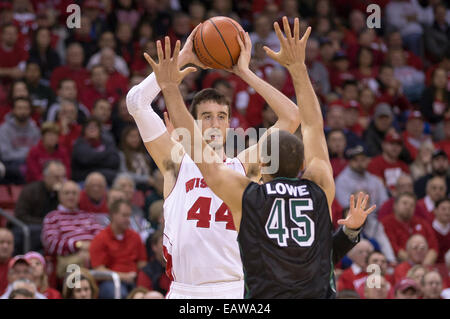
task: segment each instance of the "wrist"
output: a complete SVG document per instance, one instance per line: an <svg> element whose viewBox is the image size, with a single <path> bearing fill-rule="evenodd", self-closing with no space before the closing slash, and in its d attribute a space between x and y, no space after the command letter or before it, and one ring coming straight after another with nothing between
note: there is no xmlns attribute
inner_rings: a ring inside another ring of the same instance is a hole
<svg viewBox="0 0 450 319"><path fill-rule="evenodd" d="M305 63L294 63L296 64L292 64L288 66L286 66L286 67L291 74L292 75L300 75L306 72L307 72L307 68Z"/></svg>

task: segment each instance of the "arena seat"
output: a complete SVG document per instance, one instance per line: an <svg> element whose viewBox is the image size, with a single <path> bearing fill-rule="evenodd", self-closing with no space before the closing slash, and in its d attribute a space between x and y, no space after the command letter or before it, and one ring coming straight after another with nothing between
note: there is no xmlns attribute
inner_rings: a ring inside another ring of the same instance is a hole
<svg viewBox="0 0 450 319"><path fill-rule="evenodd" d="M7 210L14 209L15 205L15 202L11 194L10 189L7 185L0 185L0 208L6 209Z"/></svg>

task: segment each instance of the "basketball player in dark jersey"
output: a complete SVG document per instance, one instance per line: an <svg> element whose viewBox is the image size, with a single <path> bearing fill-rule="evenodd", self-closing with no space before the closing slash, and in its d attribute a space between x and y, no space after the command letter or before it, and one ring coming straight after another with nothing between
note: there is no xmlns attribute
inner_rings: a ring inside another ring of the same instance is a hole
<svg viewBox="0 0 450 319"><path fill-rule="evenodd" d="M265 49L268 55L289 70L296 90L303 141L286 131L279 130L276 125L265 133L258 145L268 152L259 154L263 184L258 184L226 167L213 149L202 138L201 143L191 140L192 151L201 153L202 161L196 163L203 175L208 186L225 202L232 212L235 228L239 233L238 238L246 278L247 298L331 298L335 297L333 265L337 255L332 253L337 239L333 237L331 218L331 205L334 198L335 187L324 134L322 114L304 63L306 42L312 29L308 28L300 40L299 21L295 19L293 37L286 16L283 20L286 38L276 22L274 26L282 48L278 53ZM171 59L170 45L166 42L165 57L158 42L158 64L147 56L164 96L169 113L177 115L192 136L201 136L200 130L185 106L178 86L185 75L195 69L191 68L180 71L177 62L180 46L178 41ZM354 198L350 197L350 211L345 220L338 220L339 224L351 230L359 229L376 206L364 210L369 198L360 193L355 207ZM244 34L244 43L237 37L241 47L251 44L248 34ZM279 169L270 172L266 170L277 160ZM302 179L296 178L304 167ZM278 157L271 156L278 152Z"/></svg>

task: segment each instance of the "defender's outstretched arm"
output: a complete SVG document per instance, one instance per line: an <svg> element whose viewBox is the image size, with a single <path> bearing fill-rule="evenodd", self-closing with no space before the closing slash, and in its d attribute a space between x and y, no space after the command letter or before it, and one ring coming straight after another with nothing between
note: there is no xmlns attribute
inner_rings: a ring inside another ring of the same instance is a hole
<svg viewBox="0 0 450 319"><path fill-rule="evenodd" d="M304 144L305 164L306 169L303 177L313 181L321 187L326 193L328 202L330 208L334 199L335 191L335 186L324 131L323 119L319 102L310 80L305 62L305 51L307 40L311 32L310 26L300 40L300 31L298 17L294 21L294 33L292 34L287 18L283 16L283 24L286 37L283 34L277 22L274 23L274 28L282 46L285 54L281 55L281 52L275 53L267 47L263 47L269 56L288 69L292 77L299 108L302 135Z"/></svg>

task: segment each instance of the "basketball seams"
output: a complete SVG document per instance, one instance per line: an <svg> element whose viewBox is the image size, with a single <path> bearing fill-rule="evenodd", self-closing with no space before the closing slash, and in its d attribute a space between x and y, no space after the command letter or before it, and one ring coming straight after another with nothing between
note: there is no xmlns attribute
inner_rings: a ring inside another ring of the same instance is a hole
<svg viewBox="0 0 450 319"><path fill-rule="evenodd" d="M206 52L216 63L220 65L226 69L228 69L228 67L224 65L215 59L213 55L211 55L208 49L205 44L203 37L203 26L202 24L200 35L203 46L206 51Z"/></svg>
<svg viewBox="0 0 450 319"><path fill-rule="evenodd" d="M234 64L234 61L230 51L226 42L221 33L219 29L216 25L212 19L211 19L209 20L208 20L214 27L218 33L222 41L226 48L231 60L231 66L235 65Z"/></svg>

